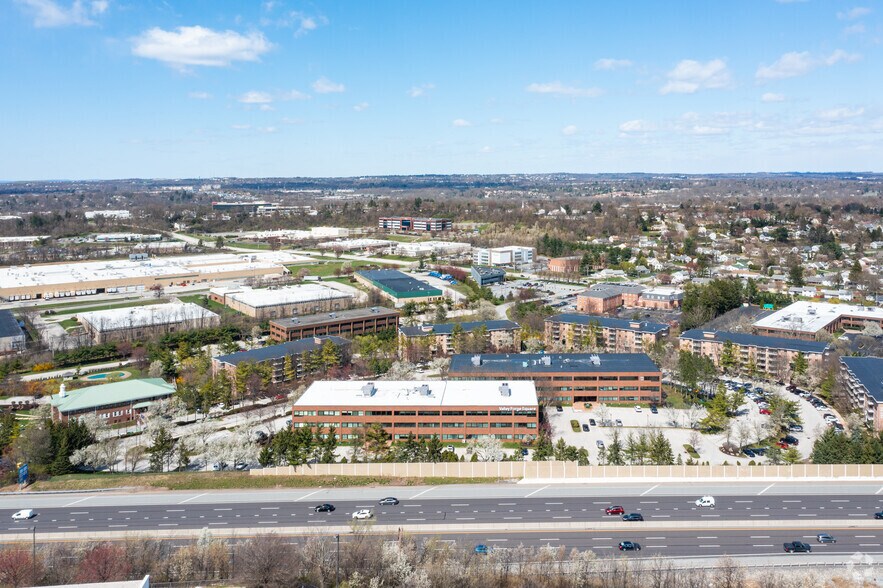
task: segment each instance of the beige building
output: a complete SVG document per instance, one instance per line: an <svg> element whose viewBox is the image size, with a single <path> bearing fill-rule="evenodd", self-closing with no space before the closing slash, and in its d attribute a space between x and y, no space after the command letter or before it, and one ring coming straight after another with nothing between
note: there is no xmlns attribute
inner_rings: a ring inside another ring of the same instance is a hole
<svg viewBox="0 0 883 588"><path fill-rule="evenodd" d="M851 406L861 416L862 420L876 432L883 432L883 358L875 357L841 357L841 371Z"/></svg>
<svg viewBox="0 0 883 588"><path fill-rule="evenodd" d="M271 319L336 311L351 308L353 301L352 295L321 284L308 283L271 289L256 289L247 287L233 288L214 288L210 290L210 299L251 317L259 319Z"/></svg>
<svg viewBox="0 0 883 588"><path fill-rule="evenodd" d="M507 320L493 320L446 324L426 324L418 326L399 326L399 344L400 354L409 361L420 361L432 357L449 356L455 353L481 353L490 352L503 353L507 352L516 353L521 349L521 328L517 323ZM485 334L481 341L475 340L475 335L480 332Z"/></svg>
<svg viewBox="0 0 883 588"><path fill-rule="evenodd" d="M177 331L215 327L219 325L220 320L218 315L196 304L175 302L172 303L80 313L75 317L96 344L119 341L146 341Z"/></svg>
<svg viewBox="0 0 883 588"><path fill-rule="evenodd" d="M595 350L610 353L642 353L669 334L669 328L667 324L613 318L602 316L569 313L553 316L546 319L544 325L544 342L548 348L561 347L564 351Z"/></svg>

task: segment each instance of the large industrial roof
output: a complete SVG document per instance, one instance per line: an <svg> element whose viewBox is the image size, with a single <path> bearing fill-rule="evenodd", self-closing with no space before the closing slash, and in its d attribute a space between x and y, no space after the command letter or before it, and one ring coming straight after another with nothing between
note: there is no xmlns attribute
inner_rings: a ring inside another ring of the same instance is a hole
<svg viewBox="0 0 883 588"><path fill-rule="evenodd" d="M212 289L212 292L225 295L227 299L232 299L254 308L336 299L351 298L350 294L322 285L309 283L305 284L286 286L274 289L256 289L245 287L228 289L224 288Z"/></svg>
<svg viewBox="0 0 883 588"><path fill-rule="evenodd" d="M432 380L428 381L315 381L295 404L295 409L316 406L391 406L395 407L422 406L426 407L439 406L534 407L538 405L535 385L532 381L524 380L507 382L480 380ZM500 389L509 391L509 396L502 393Z"/></svg>
<svg viewBox="0 0 883 588"><path fill-rule="evenodd" d="M479 376L483 373L498 373L502 371L513 374L525 373L592 372L603 373L608 372L660 372L659 368L648 355L642 353L600 354L572 353L570 354L482 354L478 355L456 354L452 356L449 373L466 374Z"/></svg>
<svg viewBox="0 0 883 588"><path fill-rule="evenodd" d="M172 303L152 305L137 307L121 308L81 313L76 314L77 319L82 323L88 323L98 331L105 331L128 328L135 328L203 320L207 327L217 319L218 315L194 303L188 303L172 302Z"/></svg>
<svg viewBox="0 0 883 588"><path fill-rule="evenodd" d="M831 303L803 301L797 301L784 308L758 320L753 325L758 328L774 329L807 333L815 333L825 328L826 326L844 316L883 320L883 308Z"/></svg>
<svg viewBox="0 0 883 588"><path fill-rule="evenodd" d="M394 294L421 294L427 296L439 296L443 294L441 290L405 274L397 270L382 270L368 270L356 272L357 274Z"/></svg>

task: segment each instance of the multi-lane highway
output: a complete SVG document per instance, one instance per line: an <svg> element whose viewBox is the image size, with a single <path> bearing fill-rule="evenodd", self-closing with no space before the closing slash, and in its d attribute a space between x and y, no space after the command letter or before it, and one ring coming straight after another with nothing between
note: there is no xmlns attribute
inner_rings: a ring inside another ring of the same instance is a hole
<svg viewBox="0 0 883 588"><path fill-rule="evenodd" d="M570 485L504 485L283 490L267 491L34 494L0 496L0 540L9 541L35 533L46 538L118 537L134 533L182 537L208 527L219 534L250 533L273 530L296 537L348 531L353 511L370 507L374 514L371 530L382 533L402 532L470 545L481 543L498 548L524 545L551 545L605 552L614 549L620 540L638 541L643 546L642 555L691 556L734 554L740 555L781 553L783 541L805 540L814 544L816 554L883 553L883 520L874 520L874 512L883 511L883 487L877 483L757 482L753 483ZM645 522L623 522L619 516L604 515L605 507L621 504L627 513L642 513ZM39 515L29 521L12 521L11 513L23 508L34 508ZM839 540L835 545L817 545L814 541L817 532L829 532ZM702 494L716 497L715 508L699 508L693 501ZM316 513L313 507L326 501L337 507L333 513ZM397 506L378 506L377 500L392 495L401 501Z"/></svg>

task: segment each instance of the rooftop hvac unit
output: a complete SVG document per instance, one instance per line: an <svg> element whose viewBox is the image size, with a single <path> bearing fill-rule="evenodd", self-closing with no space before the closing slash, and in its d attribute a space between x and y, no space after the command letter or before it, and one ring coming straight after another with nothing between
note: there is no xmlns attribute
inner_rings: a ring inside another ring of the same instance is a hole
<svg viewBox="0 0 883 588"><path fill-rule="evenodd" d="M428 384L423 384L419 387L418 391L420 395L427 396L431 396L431 390Z"/></svg>
<svg viewBox="0 0 883 588"><path fill-rule="evenodd" d="M367 397L372 397L376 392L376 388L374 383L367 383L361 387L361 392L362 396Z"/></svg>
<svg viewBox="0 0 883 588"><path fill-rule="evenodd" d="M540 359L540 363L545 366L551 366L551 357L549 356L544 356Z"/></svg>
<svg viewBox="0 0 883 588"><path fill-rule="evenodd" d="M511 397L512 393L508 383L502 383L499 388L501 396L507 397Z"/></svg>
<svg viewBox="0 0 883 588"><path fill-rule="evenodd" d="M601 365L601 361L600 357L596 354L594 354L590 356L590 362L594 365L599 366Z"/></svg>
<svg viewBox="0 0 883 588"><path fill-rule="evenodd" d="M521 363L523 368L527 368L528 367L528 363L529 362L525 361Z"/></svg>
<svg viewBox="0 0 883 588"><path fill-rule="evenodd" d="M481 366L482 362L481 355L473 355L471 359L471 361L472 365L476 367Z"/></svg>

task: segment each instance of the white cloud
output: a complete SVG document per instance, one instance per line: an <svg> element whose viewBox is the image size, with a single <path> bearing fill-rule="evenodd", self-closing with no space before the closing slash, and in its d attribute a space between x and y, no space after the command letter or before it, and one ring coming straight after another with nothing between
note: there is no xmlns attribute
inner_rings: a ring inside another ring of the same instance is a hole
<svg viewBox="0 0 883 588"><path fill-rule="evenodd" d="M562 134L566 136L570 136L575 135L578 131L578 129L576 125L567 125L561 130Z"/></svg>
<svg viewBox="0 0 883 588"><path fill-rule="evenodd" d="M483 146L480 151L482 153L491 153L495 150L490 146L486 145L487 146Z"/></svg>
<svg viewBox="0 0 883 588"><path fill-rule="evenodd" d="M192 92L189 92L188 95L189 98L197 100L207 100L212 98L212 95L210 93L201 91L196 91Z"/></svg>
<svg viewBox="0 0 883 588"><path fill-rule="evenodd" d="M854 7L850 9L842 12L838 12L837 15L838 19L845 20L854 20L869 15L872 11L872 9L868 7Z"/></svg>
<svg viewBox="0 0 883 588"><path fill-rule="evenodd" d="M69 26L91 26L95 24L91 17L99 16L107 11L109 4L107 0L95 0L87 3L82 0L76 0L69 5L60 3L55 0L16 0L18 4L24 6L26 11L32 14L34 19L33 26L40 28L53 28Z"/></svg>
<svg viewBox="0 0 883 588"><path fill-rule="evenodd" d="M369 104L366 102L362 102L353 106L353 109L358 112L362 112L369 108Z"/></svg>
<svg viewBox="0 0 883 588"><path fill-rule="evenodd" d="M230 127L236 130L249 130L252 126L248 124L235 124Z"/></svg>
<svg viewBox="0 0 883 588"><path fill-rule="evenodd" d="M783 79L805 75L818 67L835 65L840 62L854 62L861 59L861 55L848 53L842 50L838 49L826 57L814 57L808 52L790 52L783 54L780 58L770 65L761 65L757 70L755 76L758 80L772 80Z"/></svg>
<svg viewBox="0 0 883 588"><path fill-rule="evenodd" d="M768 103L781 102L785 101L785 97L784 94L778 93L766 92L761 97L762 102Z"/></svg>
<svg viewBox="0 0 883 588"><path fill-rule="evenodd" d="M274 126L268 126L264 127L258 127L258 131L269 134L270 133L275 133L278 129Z"/></svg>
<svg viewBox="0 0 883 588"><path fill-rule="evenodd" d="M559 96L574 97L596 97L604 93L600 88L583 88L565 85L558 81L545 83L532 83L525 88L527 92Z"/></svg>
<svg viewBox="0 0 883 588"><path fill-rule="evenodd" d="M725 88L731 85L731 76L726 64L722 59L715 59L704 63L693 60L681 60L667 75L669 81L660 90L660 94L679 93L686 93L691 94L703 89L716 89Z"/></svg>
<svg viewBox="0 0 883 588"><path fill-rule="evenodd" d="M848 26L843 29L843 33L847 35L862 34L866 32L866 26L862 23L856 23L856 24Z"/></svg>
<svg viewBox="0 0 883 588"><path fill-rule="evenodd" d="M257 61L261 55L270 50L272 46L260 32L254 32L244 35L231 30L217 31L200 26L182 26L171 32L155 27L144 32L133 40L132 54L146 58L155 59L180 69L193 66L225 67L236 61Z"/></svg>
<svg viewBox="0 0 883 588"><path fill-rule="evenodd" d="M420 97L426 95L430 91L435 88L435 85L431 83L428 83L417 86L412 86L408 91L408 95L413 98Z"/></svg>
<svg viewBox="0 0 883 588"><path fill-rule="evenodd" d="M278 95L278 99L281 101L300 100L305 100L310 98L309 95L294 89L287 91L283 92Z"/></svg>
<svg viewBox="0 0 883 588"><path fill-rule="evenodd" d="M631 67L634 63L627 59L601 58L594 63L594 68L598 70L613 70Z"/></svg>
<svg viewBox="0 0 883 588"><path fill-rule="evenodd" d="M836 121L849 119L859 117L863 115L866 110L862 107L855 108L842 107L820 111L816 115L821 119L829 121Z"/></svg>
<svg viewBox="0 0 883 588"><path fill-rule="evenodd" d="M656 130L656 126L643 120L638 119L627 121L619 125L619 131L626 134L637 133L644 133Z"/></svg>
<svg viewBox="0 0 883 588"><path fill-rule="evenodd" d="M345 91L345 86L342 84L334 82L325 77L321 77L315 81L312 85L314 91L321 94L330 93L339 93Z"/></svg>
<svg viewBox="0 0 883 588"><path fill-rule="evenodd" d="M273 97L270 93L258 91L248 91L237 99L240 102L246 104L268 104L274 101Z"/></svg>
<svg viewBox="0 0 883 588"><path fill-rule="evenodd" d="M319 15L311 15L298 11L289 11L275 16L269 15L260 19L261 26L273 26L294 29L294 36L299 37L317 29L320 26L327 25L329 21L325 16ZM272 2L268 2L263 5L264 11L268 13L273 12L279 3Z"/></svg>
<svg viewBox="0 0 883 588"><path fill-rule="evenodd" d="M695 125L688 130L689 133L695 135L718 135L725 134L729 131L723 128L704 125Z"/></svg>
<svg viewBox="0 0 883 588"><path fill-rule="evenodd" d="M452 125L455 127L471 127L472 125L473 124L469 121L461 118L459 118L452 121Z"/></svg>

